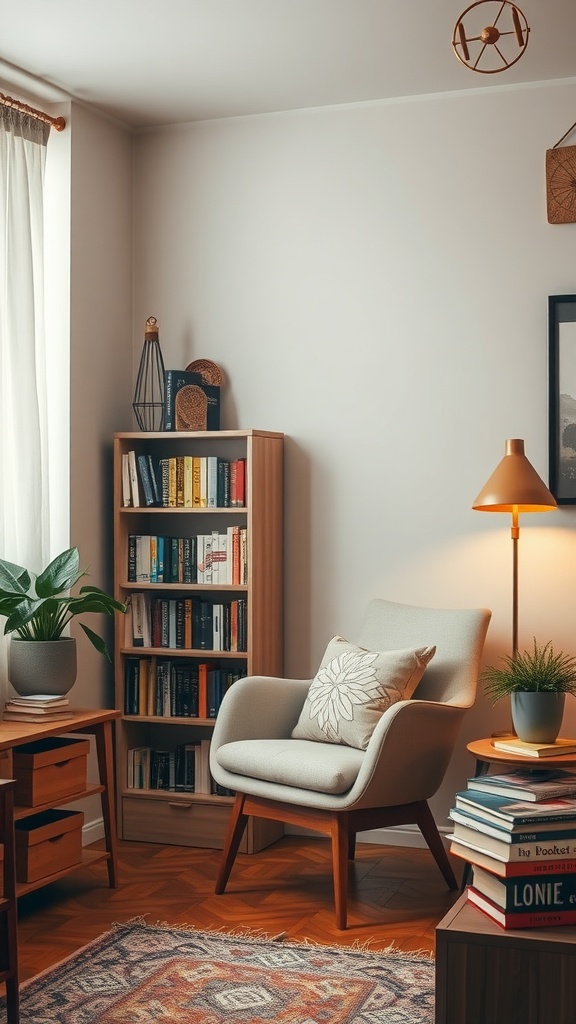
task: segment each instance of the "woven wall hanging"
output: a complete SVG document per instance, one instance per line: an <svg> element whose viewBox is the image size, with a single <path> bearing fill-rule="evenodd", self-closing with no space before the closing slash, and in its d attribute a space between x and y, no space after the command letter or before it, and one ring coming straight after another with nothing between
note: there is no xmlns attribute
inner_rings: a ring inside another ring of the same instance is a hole
<svg viewBox="0 0 576 1024"><path fill-rule="evenodd" d="M548 222L552 224L576 223L576 146L561 147L561 143L576 127L576 121L554 146L546 151L546 179L547 213Z"/></svg>

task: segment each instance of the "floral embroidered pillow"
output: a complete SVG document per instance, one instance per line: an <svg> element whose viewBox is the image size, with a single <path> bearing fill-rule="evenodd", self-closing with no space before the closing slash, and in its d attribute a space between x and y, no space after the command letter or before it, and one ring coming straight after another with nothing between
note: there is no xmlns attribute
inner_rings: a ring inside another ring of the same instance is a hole
<svg viewBox="0 0 576 1024"><path fill-rule="evenodd" d="M338 636L332 639L328 645L319 670L312 682L298 722L292 733L292 737L347 745L366 750L373 731L383 713L394 703L411 697L436 649L433 645L414 649L374 652L355 645Z"/></svg>

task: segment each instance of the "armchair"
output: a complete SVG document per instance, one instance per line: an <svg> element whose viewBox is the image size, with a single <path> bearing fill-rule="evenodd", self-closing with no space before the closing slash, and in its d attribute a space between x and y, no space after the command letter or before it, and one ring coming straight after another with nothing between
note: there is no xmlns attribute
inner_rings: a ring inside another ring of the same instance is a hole
<svg viewBox="0 0 576 1024"><path fill-rule="evenodd" d="M440 609L416 607L374 598L368 606L358 643L371 651L390 651L425 644L435 644L436 652L410 700L398 700L381 715L365 750L337 743L291 738L312 681L255 676L237 681L222 701L211 744L210 765L215 782L236 792L215 890L223 894L250 814L316 830L331 838L336 920L339 930L347 927L347 861L354 858L356 833L363 830L413 823L417 824L449 887L457 888L455 876L427 802L439 788L449 763L464 714L475 700L480 658L491 614L487 609Z"/></svg>

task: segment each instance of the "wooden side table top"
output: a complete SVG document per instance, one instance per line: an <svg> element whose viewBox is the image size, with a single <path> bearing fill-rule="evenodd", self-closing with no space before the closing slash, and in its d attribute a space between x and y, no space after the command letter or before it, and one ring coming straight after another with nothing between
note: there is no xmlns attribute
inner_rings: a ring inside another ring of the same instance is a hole
<svg viewBox="0 0 576 1024"><path fill-rule="evenodd" d="M557 947L574 946L576 954L576 926L560 926L524 929L504 929L490 919L476 907L467 902L466 894L462 894L436 927L437 939L439 934L447 941L465 941L469 944L488 945L513 945L519 948L536 948L552 951Z"/></svg>
<svg viewBox="0 0 576 1024"><path fill-rule="evenodd" d="M83 729L89 729L120 717L121 711L113 709L72 709L72 718L60 719L45 723L31 723L0 720L0 751L9 749L41 738L54 736Z"/></svg>
<svg viewBox="0 0 576 1024"><path fill-rule="evenodd" d="M548 768L552 767L565 768L574 768L576 764L576 753L561 755L557 757L549 756L542 758L536 758L529 755L524 755L503 751L494 747L494 738L484 738L467 743L467 750L476 758L477 764L480 762L487 765L491 763L500 763L512 766L518 766L534 768ZM510 734L511 739L514 734Z"/></svg>

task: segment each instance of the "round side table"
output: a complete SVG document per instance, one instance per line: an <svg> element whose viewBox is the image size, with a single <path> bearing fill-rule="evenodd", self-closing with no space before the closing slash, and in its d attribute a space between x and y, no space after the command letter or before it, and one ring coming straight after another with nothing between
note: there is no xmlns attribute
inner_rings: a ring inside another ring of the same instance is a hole
<svg viewBox="0 0 576 1024"><path fill-rule="evenodd" d="M470 742L467 746L467 750L476 758L475 778L486 773L492 763L513 767L546 768L563 768L567 769L576 767L576 753L561 755L557 757L548 756L543 758L536 758L529 755L521 755L500 750L494 747L494 738L485 738ZM514 734L510 734L511 739ZM502 736L497 738L506 738Z"/></svg>

